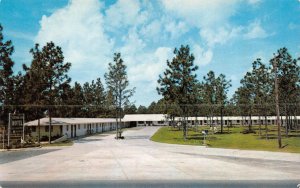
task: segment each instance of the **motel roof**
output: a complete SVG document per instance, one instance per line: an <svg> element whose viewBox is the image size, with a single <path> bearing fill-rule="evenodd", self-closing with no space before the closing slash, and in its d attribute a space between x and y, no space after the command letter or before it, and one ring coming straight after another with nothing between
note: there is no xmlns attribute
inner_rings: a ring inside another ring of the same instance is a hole
<svg viewBox="0 0 300 188"><path fill-rule="evenodd" d="M75 124L106 123L111 123L116 122L116 118L59 118L53 117L51 121L52 121L52 125L66 125ZM166 121L166 115L164 114L126 114L122 120L123 122L144 121ZM223 120L250 120L249 116L225 116L224 115ZM197 120L210 120L210 117L205 117L201 116L203 117L188 117L188 120L194 121ZM46 117L40 119L40 124L41 126L45 126L49 125L49 119L50 118ZM38 120L33 120L35 121L31 121L24 124L26 126L37 126L38 124ZM264 116L258 117L260 116L253 116L252 115L251 120L264 120L265 118ZM267 116L267 120L275 120L277 116ZM222 117L218 116L215 116L211 119L220 121ZM179 121L183 119L180 117L175 117L175 121ZM300 120L300 116L296 116L296 119ZM285 120L285 116L281 116L282 119ZM291 119L295 119L294 115Z"/></svg>
<svg viewBox="0 0 300 188"><path fill-rule="evenodd" d="M208 116L202 117L204 116L200 116L198 117L188 117L187 120L195 121L196 120L211 120L209 119L216 120L221 120L221 116L214 116L212 117ZM223 120L250 120L250 117L248 116L223 116ZM251 120L265 120L265 117L263 116L251 116ZM276 120L276 116L267 116L266 119L269 120ZM175 120L178 121L184 119L181 117L175 117ZM290 118L293 119L296 117L296 119L300 119L300 116L293 116ZM285 116L281 116L282 119L285 120Z"/></svg>
<svg viewBox="0 0 300 188"><path fill-rule="evenodd" d="M165 121L166 119L166 115L164 114L128 114L126 115L125 115L122 121L126 122L137 121Z"/></svg>
<svg viewBox="0 0 300 188"><path fill-rule="evenodd" d="M116 122L116 119L112 118L58 118L55 117L51 118L52 125L62 125L77 124L81 124L98 123L103 123ZM49 125L49 118L47 117L45 118L41 118L40 121L40 125L43 126ZM26 126L34 126L38 125L38 120L33 120L35 121L31 121L24 124Z"/></svg>

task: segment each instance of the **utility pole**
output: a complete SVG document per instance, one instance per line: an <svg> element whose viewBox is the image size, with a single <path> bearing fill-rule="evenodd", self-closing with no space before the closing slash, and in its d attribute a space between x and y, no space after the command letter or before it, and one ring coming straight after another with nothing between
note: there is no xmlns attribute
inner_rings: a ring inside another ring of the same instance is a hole
<svg viewBox="0 0 300 188"><path fill-rule="evenodd" d="M11 113L9 113L9 117L8 126L8 137L7 135L8 141L8 150L10 147L10 139L11 125Z"/></svg>
<svg viewBox="0 0 300 188"><path fill-rule="evenodd" d="M275 76L275 95L276 111L277 120L278 134L278 147L281 148L282 148L281 135L281 123L280 119L279 102L278 86L277 73L277 56L274 57L273 65Z"/></svg>
<svg viewBox="0 0 300 188"><path fill-rule="evenodd" d="M40 147L40 117L38 115L38 143Z"/></svg>
<svg viewBox="0 0 300 188"><path fill-rule="evenodd" d="M52 120L50 108L48 109L49 123L49 129L48 127L49 131L49 144L51 144L51 132L52 124Z"/></svg>

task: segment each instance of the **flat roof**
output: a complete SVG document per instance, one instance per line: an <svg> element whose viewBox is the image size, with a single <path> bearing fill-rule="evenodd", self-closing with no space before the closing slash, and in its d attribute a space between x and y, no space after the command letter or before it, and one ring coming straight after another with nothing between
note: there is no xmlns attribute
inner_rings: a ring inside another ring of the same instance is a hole
<svg viewBox="0 0 300 188"><path fill-rule="evenodd" d="M55 117L51 118L52 125L62 125L77 124L81 124L98 123L105 123L116 122L116 119L114 118L58 118ZM49 125L49 118L47 117L40 119L40 125L42 126ZM38 120L34 120L34 121L27 122L23 125L28 126L34 126L38 125Z"/></svg>
<svg viewBox="0 0 300 188"><path fill-rule="evenodd" d="M115 123L117 119L113 118L60 118L52 117L52 125L65 125L76 124L107 123ZM164 114L126 114L122 120L122 122L143 121L166 121L166 115ZM250 120L250 116L223 116L223 120ZM188 120L210 120L210 116L202 117L198 116L200 117L188 117ZM46 117L40 119L40 125L43 126L49 125L49 119L50 118ZM34 120L34 121L27 122L23 125L28 126L37 126L38 124L38 120ZM253 116L252 115L251 120L263 120L266 118L263 116ZM276 116L267 116L267 120L276 120ZM211 120L221 120L221 116L215 116L211 118L213 119ZM176 122L177 121L182 120L182 117L175 117ZM299 120L300 119L300 115L295 117ZM282 119L285 120L285 116L281 116ZM294 119L294 116L291 118Z"/></svg>
<svg viewBox="0 0 300 188"><path fill-rule="evenodd" d="M165 121L166 119L166 115L164 114L128 114L126 115L125 115L122 121L126 122L135 121Z"/></svg>

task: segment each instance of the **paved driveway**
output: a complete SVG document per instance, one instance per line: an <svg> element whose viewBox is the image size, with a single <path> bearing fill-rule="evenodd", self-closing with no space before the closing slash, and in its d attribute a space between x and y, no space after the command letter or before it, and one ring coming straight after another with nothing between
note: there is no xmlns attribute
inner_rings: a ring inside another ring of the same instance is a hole
<svg viewBox="0 0 300 188"><path fill-rule="evenodd" d="M32 181L97 180L188 180L296 180L300 180L300 155L296 154L253 151L245 151L229 149L223 149L207 148L200 146L194 146L172 145L153 142L148 139L157 131L158 127L143 127L130 129L124 132L125 140L115 140L113 134L104 134L96 135L77 140L73 146L67 147L53 147L21 151L15 153L18 157L14 158L14 154L9 154L5 152L0 152L0 181ZM23 153L25 157L21 157L19 152ZM7 160L7 156L14 160ZM32 155L27 154L31 151Z"/></svg>

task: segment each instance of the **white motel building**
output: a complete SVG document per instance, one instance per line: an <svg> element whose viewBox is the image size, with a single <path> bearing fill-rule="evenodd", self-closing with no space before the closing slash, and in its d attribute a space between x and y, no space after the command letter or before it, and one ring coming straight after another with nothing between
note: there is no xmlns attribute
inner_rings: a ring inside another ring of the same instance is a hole
<svg viewBox="0 0 300 188"><path fill-rule="evenodd" d="M106 132L116 130L117 122L115 118L60 118L53 117L51 120L51 136L66 136L70 138L87 135L89 134ZM164 126L169 125L170 119L167 119L167 116L163 114L131 114L129 115L125 115L121 122L121 127L124 128L128 127L149 126ZM256 116L252 116L250 121L250 117L235 116L223 116L223 123L225 126L230 125L248 125L251 120L252 125L257 125L261 124L274 125L276 124L276 116L267 116L267 120L262 116L260 117ZM189 126L220 125L221 123L221 118L216 116L212 118L208 117L188 117L187 120ZM24 124L25 128L30 130L32 137L38 137L38 120L34 120ZM41 138L43 135L48 136L49 134L49 118L41 118L40 121L40 132ZM291 119L300 126L300 116L295 116ZM282 124L284 127L285 121L285 117L281 116ZM180 122L182 118L175 118L175 122Z"/></svg>

